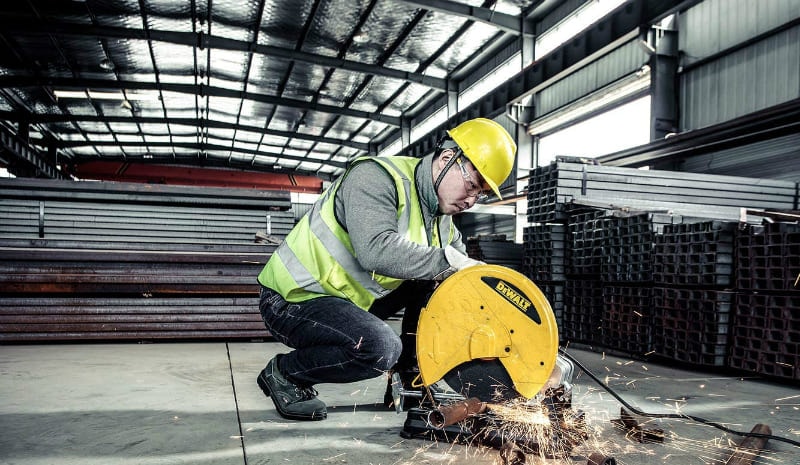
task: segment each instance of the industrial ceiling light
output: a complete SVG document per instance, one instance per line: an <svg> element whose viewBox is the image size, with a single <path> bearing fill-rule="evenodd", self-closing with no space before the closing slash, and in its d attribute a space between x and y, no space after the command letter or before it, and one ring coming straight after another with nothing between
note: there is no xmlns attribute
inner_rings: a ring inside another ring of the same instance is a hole
<svg viewBox="0 0 800 465"><path fill-rule="evenodd" d="M120 107L123 108L130 110L133 114L138 116L141 112L141 109L139 105L134 102L131 101L126 99L121 102Z"/></svg>
<svg viewBox="0 0 800 465"><path fill-rule="evenodd" d="M597 0L590 2L585 2L584 5L577 9L553 27L539 35L536 39L534 50L535 50L535 60L538 60L568 41L626 2L626 0Z"/></svg>
<svg viewBox="0 0 800 465"><path fill-rule="evenodd" d="M88 98L87 92L83 91L56 90L54 90L53 93L57 99L79 98L82 99Z"/></svg>
<svg viewBox="0 0 800 465"><path fill-rule="evenodd" d="M108 58L104 58L104 59L100 61L99 65L101 69L108 71L112 71L114 69L114 65L112 61Z"/></svg>
<svg viewBox="0 0 800 465"><path fill-rule="evenodd" d="M72 98L77 99L107 100L132 101L158 101L159 97L157 92L139 92L135 93L129 92L125 95L120 91L104 91L82 90L69 90L57 89L52 92L58 99L68 99Z"/></svg>

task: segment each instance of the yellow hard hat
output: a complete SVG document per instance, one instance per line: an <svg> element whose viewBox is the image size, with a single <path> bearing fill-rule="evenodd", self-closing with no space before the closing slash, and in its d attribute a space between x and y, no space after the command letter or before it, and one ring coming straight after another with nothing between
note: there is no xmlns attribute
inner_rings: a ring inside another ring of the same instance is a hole
<svg viewBox="0 0 800 465"><path fill-rule="evenodd" d="M507 178L513 168L516 150L516 145L510 134L497 122L484 118L477 118L463 122L447 132L498 197L502 199L498 188Z"/></svg>

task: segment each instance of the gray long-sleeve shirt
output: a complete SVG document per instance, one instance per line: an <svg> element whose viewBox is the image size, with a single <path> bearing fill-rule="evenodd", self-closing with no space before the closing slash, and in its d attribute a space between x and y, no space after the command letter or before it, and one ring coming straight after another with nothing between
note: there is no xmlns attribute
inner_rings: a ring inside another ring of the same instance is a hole
<svg viewBox="0 0 800 465"><path fill-rule="evenodd" d="M398 232L397 217L397 191L391 176L377 163L365 162L353 167L342 182L335 199L335 212L338 219L348 232L359 263L366 270L387 276L403 279L440 279L452 270L445 257L443 248L419 245L408 240ZM415 172L415 185L420 199L425 225L429 240L442 217L438 212L438 199L433 185L432 170L432 154L422 159ZM465 249L460 233L456 228L452 246L464 253ZM445 243L450 230L444 228L438 233Z"/></svg>

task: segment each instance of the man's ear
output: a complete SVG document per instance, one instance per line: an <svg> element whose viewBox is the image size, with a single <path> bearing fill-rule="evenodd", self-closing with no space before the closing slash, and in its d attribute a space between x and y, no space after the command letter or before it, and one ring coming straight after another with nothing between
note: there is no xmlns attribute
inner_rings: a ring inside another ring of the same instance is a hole
<svg viewBox="0 0 800 465"><path fill-rule="evenodd" d="M455 154L455 151L451 149L444 149L438 158L440 170L441 169L445 168L444 167L451 159Z"/></svg>

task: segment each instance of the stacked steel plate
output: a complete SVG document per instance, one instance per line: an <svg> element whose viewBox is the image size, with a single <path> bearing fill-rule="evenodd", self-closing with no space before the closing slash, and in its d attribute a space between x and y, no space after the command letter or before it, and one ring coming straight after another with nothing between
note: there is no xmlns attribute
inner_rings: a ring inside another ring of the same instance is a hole
<svg viewBox="0 0 800 465"><path fill-rule="evenodd" d="M258 311L258 288L256 277L264 263L295 222L288 192L111 183L58 181L31 179L4 179L0 184L0 341L151 339L260 338L267 335Z"/></svg>

